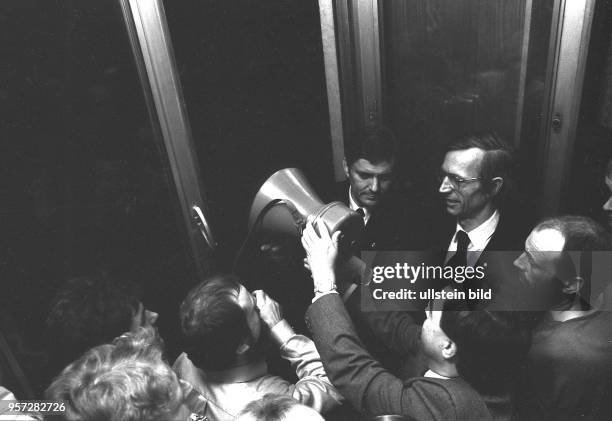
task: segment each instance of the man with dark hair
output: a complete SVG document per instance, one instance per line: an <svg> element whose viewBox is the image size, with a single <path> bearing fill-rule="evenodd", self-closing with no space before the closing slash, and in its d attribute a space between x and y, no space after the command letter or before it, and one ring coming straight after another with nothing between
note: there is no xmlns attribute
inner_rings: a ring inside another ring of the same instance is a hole
<svg viewBox="0 0 612 421"><path fill-rule="evenodd" d="M400 326L396 326L396 334L404 336L405 344L412 343L413 347L421 346L428 368L423 376L404 380L397 378L385 369L367 353L357 335L336 288L334 266L337 256L338 232L331 237L322 223L317 226L318 234L310 223L303 233L302 240L312 272L315 294L313 302L307 313L307 320L332 382L349 402L359 410L374 415L399 414L421 420L510 420L514 411L508 385L514 372L528 350L529 336L521 327L518 318L512 313L495 312L486 310L475 312L457 309L452 301L435 301L426 309L426 319L421 329L411 329L403 333Z"/></svg>
<svg viewBox="0 0 612 421"><path fill-rule="evenodd" d="M283 395L267 394L260 399L249 403L241 412L236 421L289 421L293 420L308 421L324 421L320 414L312 409L299 403L293 398Z"/></svg>
<svg viewBox="0 0 612 421"><path fill-rule="evenodd" d="M591 307L584 292L589 290L591 269L590 258L593 252L608 252L612 250L610 237L604 228L589 218L578 216L562 216L546 219L536 226L525 242L524 252L515 262L515 266L520 270L521 278L529 287L536 304L546 312L534 332L527 371L528 385L525 389L528 415L534 420L612 420L612 313L608 311L599 311Z"/></svg>
<svg viewBox="0 0 612 421"><path fill-rule="evenodd" d="M394 193L398 145L392 132L384 127L368 127L354 131L347 139L343 164L346 180L339 183L331 183L323 192L322 197L326 202L339 201L362 215L365 227L358 246L357 250L388 249L400 249L409 248L405 241L410 239L417 249L418 236L415 229L409 235L404 235L409 221L418 219L409 217L404 195ZM283 238L277 234L267 238L262 238L258 248L260 253L256 255L251 266L245 266L249 273L250 281L254 280L271 294L293 304L287 308L287 317L297 329L302 328L303 314L309 304L308 289L309 275L302 269L303 253L299 242L292 238ZM291 287L287 289L287 282L291 282Z"/></svg>
<svg viewBox="0 0 612 421"><path fill-rule="evenodd" d="M158 317L157 313L145 309L135 285L128 281L119 281L103 276L72 278L61 288L54 298L47 318L45 335L51 357L49 366L50 376L54 375L69 362L74 360L89 348L109 342L114 338L130 330L135 330L141 326L153 325Z"/></svg>
<svg viewBox="0 0 612 421"><path fill-rule="evenodd" d="M54 419L68 421L85 421L108 420L123 421L188 420L192 412L186 404L183 389L176 375L163 359L163 348L161 340L152 325L121 336L109 344L100 345L89 350L77 360L66 367L45 392L45 398L62 404L63 410L49 413L45 419Z"/></svg>
<svg viewBox="0 0 612 421"><path fill-rule="evenodd" d="M282 317L280 306L262 291L248 292L233 275L217 275L199 284L190 291L180 307L181 326L185 342L185 353L181 354L173 366L179 377L190 384L209 401L209 410L214 420L233 420L247 403L270 393L287 395L320 412L324 412L338 405L342 399L328 380L313 341L301 335L297 335ZM278 376L269 375L262 350L270 336L279 347L281 356L289 361L295 370L299 381L295 384L291 384Z"/></svg>
<svg viewBox="0 0 612 421"><path fill-rule="evenodd" d="M447 266L460 267L486 267L486 276L481 279L472 279L460 284L458 281L452 285L465 290L491 290L495 300L501 307L504 301L510 301L513 294L512 280L506 278L512 271L512 262L519 253L526 234L525 225L519 216L522 212L515 209L509 209L509 201L513 188L512 176L514 164L512 149L495 133L484 132L470 135L459 139L449 146L440 170L439 183L439 191L445 202L446 211L453 219L440 225L438 234L434 236L433 249L442 251L444 256L439 259ZM468 301L473 308L480 308L489 302L482 300Z"/></svg>
<svg viewBox="0 0 612 421"><path fill-rule="evenodd" d="M462 246L466 246L468 252L475 252L468 256L468 264L473 265L483 250L518 250L524 237L515 225L508 224L509 215L502 215L501 206L512 187L513 153L509 146L496 134L486 132L472 135L462 138L450 145L443 161L439 178L440 184L439 191L445 200L446 212L454 218L450 239L447 233L442 240L442 246L452 256ZM465 234L467 238L463 241L461 237Z"/></svg>
<svg viewBox="0 0 612 421"><path fill-rule="evenodd" d="M457 344L456 363L457 371L463 379L483 395L492 395L508 393L516 379L516 371L524 360L530 341L530 335L521 325L521 318L516 314L505 312L487 310L473 311L466 311L463 302L450 300L443 303L440 325L443 332Z"/></svg>
<svg viewBox="0 0 612 421"><path fill-rule="evenodd" d="M408 239L405 235L405 227L415 218L409 216L404 196L393 191L396 177L396 170L398 151L398 146L394 135L390 130L384 127L368 127L355 132L345 149L345 157L343 161L343 167L348 182L340 183L333 199L344 202L353 210L362 214L365 225L365 229L361 245L362 250L375 249L399 249L408 247L405 242L409 239L415 241L411 244L416 244L416 229Z"/></svg>

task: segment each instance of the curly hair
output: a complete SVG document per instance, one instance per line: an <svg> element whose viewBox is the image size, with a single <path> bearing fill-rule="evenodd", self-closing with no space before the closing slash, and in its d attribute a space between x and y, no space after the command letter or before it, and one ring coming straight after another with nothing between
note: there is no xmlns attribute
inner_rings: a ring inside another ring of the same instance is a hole
<svg viewBox="0 0 612 421"><path fill-rule="evenodd" d="M120 421L143 421L169 419L176 413L183 402L183 393L177 376L163 359L163 345L154 327L142 327L136 332L126 334L114 340L112 344L100 345L89 350L80 358L65 368L46 390L45 395L47 399L66 402L66 412L51 419L71 421L115 420Z"/></svg>
<svg viewBox="0 0 612 421"><path fill-rule="evenodd" d="M311 421L322 420L324 419L313 409L305 406L290 396L274 394L267 394L262 397L249 403L241 412L237 419L242 420L273 421L280 421L297 418L298 414L290 412L301 409L299 419L307 419Z"/></svg>

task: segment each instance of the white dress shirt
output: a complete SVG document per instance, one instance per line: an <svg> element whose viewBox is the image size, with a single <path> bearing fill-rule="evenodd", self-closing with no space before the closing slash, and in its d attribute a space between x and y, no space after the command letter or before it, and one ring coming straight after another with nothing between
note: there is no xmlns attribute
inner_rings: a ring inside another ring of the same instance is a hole
<svg viewBox="0 0 612 421"><path fill-rule="evenodd" d="M450 379L450 377L444 376L437 373L431 370L427 370L427 371L423 376L425 377L441 379Z"/></svg>
<svg viewBox="0 0 612 421"><path fill-rule="evenodd" d="M496 211L485 221L477 227L467 233L470 241L467 248L467 264L470 266L474 266L483 250L486 248L498 225L500 217L498 210L494 210ZM454 255L457 250L458 241L457 240L457 231L466 231L457 223L455 232L448 247L448 252L445 260L445 264Z"/></svg>

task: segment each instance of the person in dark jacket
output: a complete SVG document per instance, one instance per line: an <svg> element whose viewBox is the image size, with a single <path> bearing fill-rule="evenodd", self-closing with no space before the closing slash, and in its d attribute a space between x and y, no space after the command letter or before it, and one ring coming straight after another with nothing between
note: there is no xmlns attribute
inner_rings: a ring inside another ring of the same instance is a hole
<svg viewBox="0 0 612 421"><path fill-rule="evenodd" d="M411 342L416 346L420 346L427 362L427 371L421 376L404 381L394 376L370 356L359 339L337 290L334 267L337 256L338 232L331 237L322 223L317 226L318 233L310 223L303 233L302 239L314 283L315 296L306 317L330 380L353 406L372 415L399 414L419 420L512 420L515 413L507 382L528 351L529 335L521 326L520 321L512 312L497 312L486 310L472 312L455 308L457 304L462 305L462 301L439 301L428 307L422 329L413 329Z"/></svg>
<svg viewBox="0 0 612 421"><path fill-rule="evenodd" d="M392 132L384 126L363 128L354 132L346 146L343 164L346 181L338 183L327 199L344 203L351 209L361 214L364 220L365 228L360 246L360 250L395 250L421 247L420 241L421 235L417 231L419 205L411 202L397 180L398 154L398 144Z"/></svg>
<svg viewBox="0 0 612 421"><path fill-rule="evenodd" d="M529 353L529 364L525 373L527 384L524 388L526 405L525 420L612 420L612 312L605 306L601 309L594 308L589 301L595 258L602 255L608 262L612 244L610 236L604 228L591 219L583 216L560 216L544 220L535 227L525 242L524 252L515 262L522 279L530 288L531 296L544 314L533 334L533 343Z"/></svg>

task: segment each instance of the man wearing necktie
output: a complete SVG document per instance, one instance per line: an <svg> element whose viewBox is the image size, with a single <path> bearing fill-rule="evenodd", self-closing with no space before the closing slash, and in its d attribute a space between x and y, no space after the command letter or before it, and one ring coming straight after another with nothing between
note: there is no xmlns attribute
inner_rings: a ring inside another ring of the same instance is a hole
<svg viewBox="0 0 612 421"><path fill-rule="evenodd" d="M347 138L343 166L347 181L337 185L333 195L327 199L331 201L341 201L364 218L365 227L360 246L360 251L403 250L418 250L423 248L421 235L417 234L417 227L422 224L417 206L413 203L407 204L411 198L408 194L399 191L399 183L395 183L395 171L398 166L398 147L395 137L386 127L373 127L359 130ZM361 312L359 294L352 294L360 280L346 279L346 285L338 287L343 290L345 299L350 299L349 310L354 318L359 336L371 354L393 371L399 373L403 364L401 358L386 347L377 339L373 330L361 320Z"/></svg>
<svg viewBox="0 0 612 421"><path fill-rule="evenodd" d="M361 214L364 220L365 229L361 245L362 250L400 249L405 247L403 235L406 231L405 227L411 222L418 219L408 215L408 208L405 195L395 191L395 170L397 166L398 145L395 138L391 131L383 127L369 127L354 133L346 147L343 163L344 171L348 181L340 185L334 199L344 202L353 210Z"/></svg>
<svg viewBox="0 0 612 421"><path fill-rule="evenodd" d="M439 183L439 192L443 198L447 214L453 217L454 227L445 230L439 235L438 249L446 250L444 261L445 266L464 267L487 266L485 282L467 282L461 287L482 288L484 284L498 292L501 286L498 278L502 275L513 273L511 263L514 256L509 253L496 253L492 251L513 251L518 255L526 236L526 224L517 223L516 214L500 206L507 195L514 163L511 148L495 133L483 132L464 137L449 146L440 170ZM495 264L491 265L490 259L495 260Z"/></svg>

